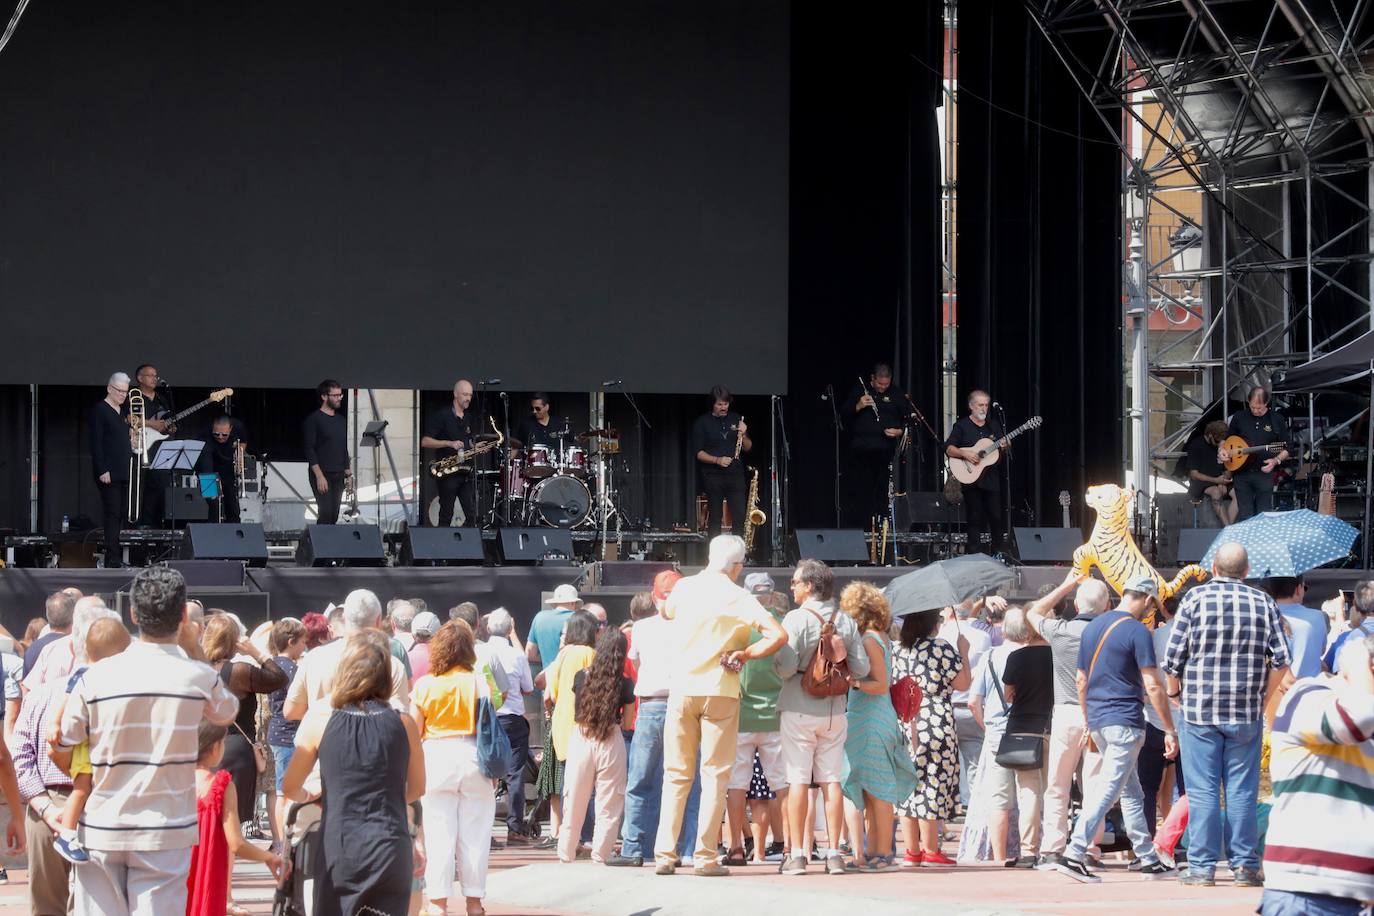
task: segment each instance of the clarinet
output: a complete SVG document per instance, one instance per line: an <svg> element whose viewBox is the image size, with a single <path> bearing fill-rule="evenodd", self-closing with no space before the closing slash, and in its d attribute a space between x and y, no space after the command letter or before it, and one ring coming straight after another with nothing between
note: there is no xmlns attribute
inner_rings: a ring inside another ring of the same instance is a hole
<svg viewBox="0 0 1374 916"><path fill-rule="evenodd" d="M871 404L875 417L881 425L881 417L878 409L876 405L876 399L873 398L862 377L858 376L863 394L870 398Z"/></svg>

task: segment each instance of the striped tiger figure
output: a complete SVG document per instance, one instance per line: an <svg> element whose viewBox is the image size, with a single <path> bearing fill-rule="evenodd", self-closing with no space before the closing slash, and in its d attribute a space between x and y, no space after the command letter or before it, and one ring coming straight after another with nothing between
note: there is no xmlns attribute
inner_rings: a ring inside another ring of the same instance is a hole
<svg viewBox="0 0 1374 916"><path fill-rule="evenodd" d="M1207 578L1207 571L1195 563L1182 568L1172 581L1167 581L1151 566L1135 543L1129 529L1129 509L1136 492L1133 488L1128 490L1114 484L1089 486L1085 501L1097 512L1097 518L1088 541L1073 552L1073 570L1081 576L1087 577L1094 565L1098 568L1109 585L1120 595L1126 582L1136 575L1147 574L1156 580L1160 602L1175 596L1190 578L1202 581Z"/></svg>

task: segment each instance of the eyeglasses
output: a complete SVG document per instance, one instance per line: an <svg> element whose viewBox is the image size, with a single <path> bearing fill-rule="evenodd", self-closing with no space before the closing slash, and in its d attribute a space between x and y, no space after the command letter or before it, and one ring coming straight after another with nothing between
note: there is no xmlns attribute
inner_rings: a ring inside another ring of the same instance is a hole
<svg viewBox="0 0 1374 916"><path fill-rule="evenodd" d="M127 387L121 388L111 385L107 387L109 387L112 392L123 394L127 394L129 390Z"/></svg>
<svg viewBox="0 0 1374 916"><path fill-rule="evenodd" d="M230 434L226 432L225 433L213 432L213 437L217 439L227 439Z"/></svg>

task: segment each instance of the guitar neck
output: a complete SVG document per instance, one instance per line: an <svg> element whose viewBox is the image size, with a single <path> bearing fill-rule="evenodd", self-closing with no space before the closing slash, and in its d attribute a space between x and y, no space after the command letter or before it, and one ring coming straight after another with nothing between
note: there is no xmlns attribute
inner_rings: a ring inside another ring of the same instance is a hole
<svg viewBox="0 0 1374 916"><path fill-rule="evenodd" d="M213 401L213 398L209 398L197 403L190 407L177 413L171 418L171 422L174 423L205 407Z"/></svg>

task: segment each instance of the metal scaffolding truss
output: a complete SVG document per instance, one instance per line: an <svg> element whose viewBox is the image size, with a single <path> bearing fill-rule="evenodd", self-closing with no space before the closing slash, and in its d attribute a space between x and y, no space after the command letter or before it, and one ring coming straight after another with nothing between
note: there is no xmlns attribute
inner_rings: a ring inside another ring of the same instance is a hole
<svg viewBox="0 0 1374 916"><path fill-rule="evenodd" d="M1146 487L1152 460L1178 454L1198 419L1219 416L1244 385L1266 382L1271 372L1347 342L1371 327L1371 163L1374 159L1374 83L1365 67L1374 68L1374 0L1024 0L1026 9L1122 151L1128 317L1132 317L1132 467L1137 484ZM1147 350L1150 313L1162 314L1174 332L1154 335L1154 352ZM1151 407L1150 392L1170 392L1173 408ZM1179 207L1180 192L1200 195L1201 207ZM1173 415L1151 424L1151 412Z"/></svg>

